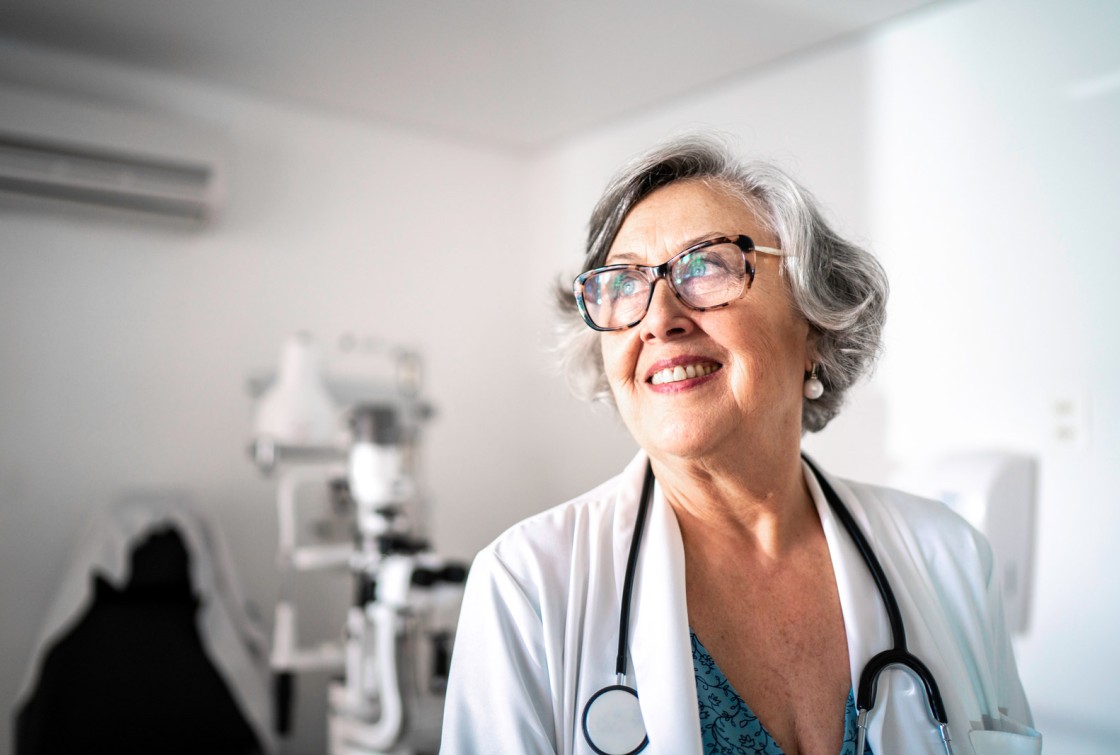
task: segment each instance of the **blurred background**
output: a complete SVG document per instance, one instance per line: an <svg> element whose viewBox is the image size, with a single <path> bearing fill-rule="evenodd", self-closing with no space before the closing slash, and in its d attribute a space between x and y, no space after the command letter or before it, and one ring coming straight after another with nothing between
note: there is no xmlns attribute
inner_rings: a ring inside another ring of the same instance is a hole
<svg viewBox="0 0 1120 755"><path fill-rule="evenodd" d="M214 173L192 219L167 219L3 196L0 209L0 754L11 751L13 707L46 616L86 524L109 505L138 496L186 497L220 529L245 596L268 633L277 596L275 486L247 457L255 407L250 382L275 370L285 338L300 331L315 335L328 374L359 377L381 370L386 353L403 344L424 359L423 391L437 412L424 429L421 477L430 510L429 532L438 551L465 560L515 521L578 494L619 471L636 449L612 413L571 399L550 355L553 283L577 271L589 212L608 176L632 154L682 130L716 129L733 136L744 154L778 161L816 194L837 226L879 255L893 284L885 353L875 376L856 390L837 421L804 444L834 473L887 484L947 453L997 448L1038 459L1038 496L1029 623L1015 641L1020 672L1050 753L1120 753L1113 689L1120 670L1120 551L1113 542L1120 529L1120 296L1120 4L1109 0L785 0L597 2L299 0L97 0L8 0L0 5L0 130L121 149L140 147L209 166ZM280 746L284 753L323 752L326 681L310 678L299 690L293 735ZM300 586L308 634L337 632L349 588Z"/></svg>

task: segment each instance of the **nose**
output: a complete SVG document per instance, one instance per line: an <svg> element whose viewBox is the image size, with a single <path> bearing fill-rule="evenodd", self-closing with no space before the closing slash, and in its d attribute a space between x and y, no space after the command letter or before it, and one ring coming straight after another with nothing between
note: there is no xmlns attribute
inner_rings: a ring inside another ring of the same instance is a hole
<svg viewBox="0 0 1120 755"><path fill-rule="evenodd" d="M686 307L676 296L665 279L657 279L654 284L652 297L646 314L640 324L641 336L644 341L673 339L689 334L695 329L695 323L692 318L692 310Z"/></svg>

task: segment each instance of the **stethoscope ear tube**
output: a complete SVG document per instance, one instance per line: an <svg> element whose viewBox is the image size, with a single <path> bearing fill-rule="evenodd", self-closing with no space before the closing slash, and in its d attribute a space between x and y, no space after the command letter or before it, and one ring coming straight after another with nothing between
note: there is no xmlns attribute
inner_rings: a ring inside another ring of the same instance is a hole
<svg viewBox="0 0 1120 755"><path fill-rule="evenodd" d="M926 665L907 651L905 631L899 606L882 567L865 536L852 515L833 488L813 462L803 455L803 459L813 472L832 510L852 539L869 570L884 604L892 631L893 647L874 656L866 665L860 675L857 694L857 708L863 716L874 707L878 677L884 668L893 665L900 665L912 671L922 682L932 717L942 728L943 736L947 728L947 716L942 698L933 675Z"/></svg>
<svg viewBox="0 0 1120 755"><path fill-rule="evenodd" d="M889 666L901 666L911 670L923 684L927 701L933 718L938 724L947 725L947 716L941 696L933 674L922 661L905 650L891 649L881 652L873 657L865 666L861 674L857 694L857 709L869 711L874 707L877 690L877 683L880 673Z"/></svg>
<svg viewBox="0 0 1120 755"><path fill-rule="evenodd" d="M633 586L642 536L652 496L654 477L651 463L647 463L647 467L626 566L620 614L619 639L616 663L617 684L605 687L594 694L585 705L582 718L582 728L586 743L598 755L635 755L645 749L649 743L635 689L625 684L628 649L628 633Z"/></svg>
<svg viewBox="0 0 1120 755"><path fill-rule="evenodd" d="M619 639L616 663L616 675L625 676L628 650L628 634L632 593L641 541L652 495L654 476L651 461L647 463L640 502L630 546L625 574L620 614Z"/></svg>
<svg viewBox="0 0 1120 755"><path fill-rule="evenodd" d="M893 649L906 651L907 646L904 626L898 604L881 565L866 538L851 514L819 469L808 457L803 455L802 458L814 473L830 507L848 533L868 568L884 603L891 629Z"/></svg>

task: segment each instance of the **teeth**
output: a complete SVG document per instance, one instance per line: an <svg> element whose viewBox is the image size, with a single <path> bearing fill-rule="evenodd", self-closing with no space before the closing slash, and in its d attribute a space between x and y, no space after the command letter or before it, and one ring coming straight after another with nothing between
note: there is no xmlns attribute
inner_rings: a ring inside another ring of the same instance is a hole
<svg viewBox="0 0 1120 755"><path fill-rule="evenodd" d="M654 374L650 381L653 385L657 385L681 381L687 379L705 376L717 370L719 365L709 363L690 364L685 367L679 366L662 370Z"/></svg>

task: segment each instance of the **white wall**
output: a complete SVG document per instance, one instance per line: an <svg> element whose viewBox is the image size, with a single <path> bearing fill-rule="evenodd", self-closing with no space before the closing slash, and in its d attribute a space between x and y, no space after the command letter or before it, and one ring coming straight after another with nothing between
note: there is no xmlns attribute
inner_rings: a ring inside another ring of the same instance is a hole
<svg viewBox="0 0 1120 755"><path fill-rule="evenodd" d="M815 192L842 230L865 242L883 259L892 283L885 357L873 379L856 390L847 408L822 435L806 438L807 448L844 475L885 482L948 451L999 448L1036 454L1041 464L1035 595L1030 630L1016 642L1021 672L1050 753L1113 753L1120 739L1110 687L1120 661L1114 638L1120 635L1120 556L1113 544L1120 522L1115 490L1120 489L1120 405L1111 387L1120 365L1120 304L1113 294L1120 271L1120 44L1120 6L1114 3L985 1L942 5L857 38L624 120L558 146L534 166L535 198L556 209L540 255L542 277L560 256L577 265L585 220L604 180L622 160L671 133L698 127L723 129L737 136L745 152L779 161ZM1058 429L1068 423L1057 407L1072 400L1089 430L1075 440L1059 440ZM572 449L580 444L583 414L557 415ZM628 451L624 441L604 440L605 451L620 456ZM568 456L564 463L575 469L592 461Z"/></svg>
<svg viewBox="0 0 1120 755"><path fill-rule="evenodd" d="M1094 751L1091 744L1064 740L1067 731L1088 730L1104 751L1115 752L1120 732L1112 697L1111 671L1120 671L1119 555L1113 543L1120 521L1116 490L1120 488L1120 406L1111 387L1120 365L1120 306L1113 292L1120 269L1120 44L1120 4L1103 2L1041 3L986 2L967 5L899 28L875 41L872 200L873 233L889 264L894 288L888 354L881 380L888 408L888 446L900 461L928 457L953 448L1011 448L1037 454L1041 461L1037 578L1032 627L1017 649L1022 674L1053 752ZM1081 441L1060 441L1056 430L1066 422L1056 407L1068 400L1084 407L1088 427ZM1085 96L1103 77L1111 77L1111 90Z"/></svg>

